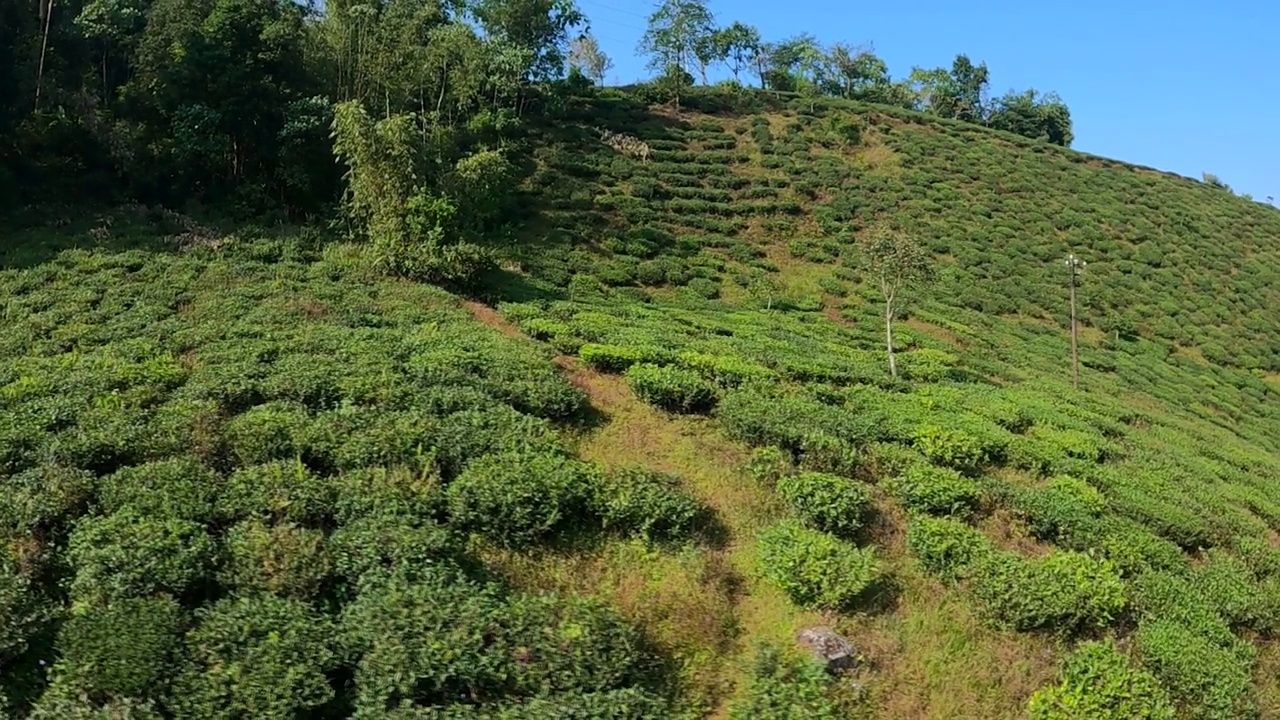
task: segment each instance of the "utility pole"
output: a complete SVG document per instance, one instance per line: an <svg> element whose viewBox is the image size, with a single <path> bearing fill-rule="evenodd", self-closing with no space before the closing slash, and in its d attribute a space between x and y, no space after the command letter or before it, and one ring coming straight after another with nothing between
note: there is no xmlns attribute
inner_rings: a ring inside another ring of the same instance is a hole
<svg viewBox="0 0 1280 720"><path fill-rule="evenodd" d="M1070 289L1071 333L1071 355L1073 388L1078 389L1079 378L1078 367L1078 345L1076 299L1077 274L1079 269L1084 267L1087 263L1070 253L1065 261L1069 269L1070 277L1069 285Z"/></svg>

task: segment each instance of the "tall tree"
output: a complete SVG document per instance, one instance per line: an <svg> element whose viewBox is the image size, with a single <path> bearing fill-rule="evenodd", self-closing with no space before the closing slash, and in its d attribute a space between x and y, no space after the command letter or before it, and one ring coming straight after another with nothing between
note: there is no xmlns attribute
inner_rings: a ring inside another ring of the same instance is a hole
<svg viewBox="0 0 1280 720"><path fill-rule="evenodd" d="M584 34L571 42L569 47L568 62L571 67L576 67L586 76L592 79L597 84L603 84L607 73L613 66L613 61L603 51L594 37L589 34Z"/></svg>
<svg viewBox="0 0 1280 720"><path fill-rule="evenodd" d="M648 20L648 28L641 39L638 49L650 58L649 67L660 74L674 75L673 68L681 73L688 73L698 62L698 50L703 48L715 31L714 19L704 0L663 0Z"/></svg>
<svg viewBox="0 0 1280 720"><path fill-rule="evenodd" d="M989 81L989 73L985 63L974 65L966 55L958 54L952 63L951 77L954 96L953 102L954 106L952 117L969 122L982 122L984 114L984 97Z"/></svg>
<svg viewBox="0 0 1280 720"><path fill-rule="evenodd" d="M570 29L585 25L586 18L572 0L478 0L472 11L490 37L502 39L526 53L530 57L525 80L540 83L563 75L568 50Z"/></svg>
<svg viewBox="0 0 1280 720"><path fill-rule="evenodd" d="M994 129L1003 130L1069 148L1073 140L1072 122L1069 107L1054 93L1039 95L1033 88L1020 93L1011 91L994 102L986 119L986 124Z"/></svg>
<svg viewBox="0 0 1280 720"><path fill-rule="evenodd" d="M867 242L866 249L869 270L878 283L885 301L885 335L889 369L892 377L897 378L897 367L893 341L893 321L902 304L904 291L911 285L928 283L936 276L932 259L922 247L909 237L897 231L884 228L876 228Z"/></svg>
<svg viewBox="0 0 1280 720"><path fill-rule="evenodd" d="M761 39L759 31L754 27L736 21L730 25L715 32L713 38L717 54L727 64L735 80L739 82L741 73L753 67L756 59L761 50Z"/></svg>

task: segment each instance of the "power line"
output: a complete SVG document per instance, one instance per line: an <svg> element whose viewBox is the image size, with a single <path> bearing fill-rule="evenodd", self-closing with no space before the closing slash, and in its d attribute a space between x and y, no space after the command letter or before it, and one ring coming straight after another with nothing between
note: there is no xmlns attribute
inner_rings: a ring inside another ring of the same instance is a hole
<svg viewBox="0 0 1280 720"><path fill-rule="evenodd" d="M593 2L585 2L581 3L588 6L593 6L599 9L607 10L640 18L648 21L649 16L631 11L625 10L596 2L592 1Z"/></svg>

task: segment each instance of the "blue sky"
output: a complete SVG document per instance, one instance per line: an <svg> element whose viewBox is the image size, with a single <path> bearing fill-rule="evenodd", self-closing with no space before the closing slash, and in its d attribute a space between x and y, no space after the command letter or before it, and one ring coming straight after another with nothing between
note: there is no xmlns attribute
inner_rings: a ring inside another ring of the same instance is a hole
<svg viewBox="0 0 1280 720"><path fill-rule="evenodd" d="M808 31L824 42L872 43L896 79L907 76L912 66L949 66L955 54L963 52L990 68L990 94L1033 87L1041 91L1057 91L1072 110L1076 149L1198 178L1205 171L1214 173L1240 194L1280 197L1280 6L1263 0L1206 2L1129 0L1042 3L917 1L865 3L835 0L792 0L780 2L710 0L709 6L722 25L738 20L757 26L766 38L775 40ZM610 85L646 78L645 61L635 49L654 4L649 0L577 0L592 22L593 33L616 65L607 78Z"/></svg>

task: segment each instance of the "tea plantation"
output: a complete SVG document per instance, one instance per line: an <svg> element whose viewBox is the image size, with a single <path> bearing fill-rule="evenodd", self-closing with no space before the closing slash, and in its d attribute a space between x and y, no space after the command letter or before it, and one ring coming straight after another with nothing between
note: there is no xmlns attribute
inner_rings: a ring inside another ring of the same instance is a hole
<svg viewBox="0 0 1280 720"><path fill-rule="evenodd" d="M30 718L801 718L1280 718L1280 213L1215 187L969 125L879 106L775 94L692 94L680 112L650 106L640 91L610 90L570 101L563 122L530 123L517 240L470 296L380 273L372 249L313 227L202 226L184 217L134 205L9 232L0 259L0 711ZM886 367L882 298L862 247L876 228L893 228L923 244L938 268L937 283L916 287L894 325L899 377ZM830 625L858 648L853 668L828 674L795 644L797 631ZM1088 260L1080 279L1080 388L1070 383L1066 253ZM647 160L602 144L598 128L637 138L649 149Z"/></svg>

